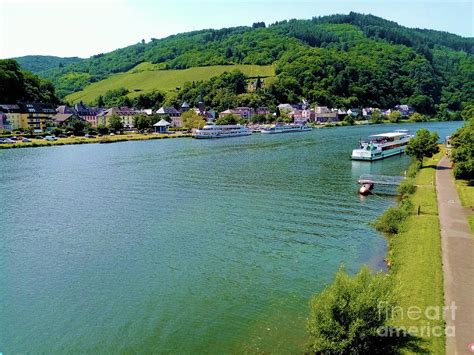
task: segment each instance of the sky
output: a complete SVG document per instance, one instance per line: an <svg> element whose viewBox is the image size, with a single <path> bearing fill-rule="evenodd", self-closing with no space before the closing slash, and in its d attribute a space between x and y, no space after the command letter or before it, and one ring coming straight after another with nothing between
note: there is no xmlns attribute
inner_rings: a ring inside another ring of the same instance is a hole
<svg viewBox="0 0 474 355"><path fill-rule="evenodd" d="M64 57L78 56L84 58L96 54L110 51L136 43L144 39L148 42L152 38L161 38L178 33L208 28L219 28L246 25L262 21L268 24L276 21L294 18L308 19L312 17L353 11L363 13L369 13L391 20L408 27L426 28L446 31L467 37L474 37L474 0L421 1L417 0L371 0L367 1L347 0L320 1L316 0L257 0L253 1L245 0L174 0L170 1L150 0L0 0L0 59L28 55L52 55Z"/></svg>

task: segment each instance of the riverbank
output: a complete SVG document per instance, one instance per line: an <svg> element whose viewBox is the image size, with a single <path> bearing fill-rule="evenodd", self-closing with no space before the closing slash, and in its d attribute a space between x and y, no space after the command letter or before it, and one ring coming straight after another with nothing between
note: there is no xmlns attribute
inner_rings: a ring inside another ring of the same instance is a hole
<svg viewBox="0 0 474 355"><path fill-rule="evenodd" d="M124 134L122 135L118 134L113 136L105 136L92 138L80 137L81 136L75 137L59 138L55 141L50 141L42 139L31 139L31 142L25 142L19 141L15 143L5 144L0 144L0 149L11 149L20 148L41 147L50 146L71 145L82 144L105 143L113 143L129 141L148 140L158 139L181 138L191 137L191 134L185 133L177 132L172 134Z"/></svg>
<svg viewBox="0 0 474 355"><path fill-rule="evenodd" d="M430 319L424 312L432 306L441 311L444 304L443 276L441 246L440 223L439 224L435 184L436 165L443 155L445 150L442 150L431 159L425 159L423 168L419 171L416 177L417 191L409 198L414 206L413 211L403 224L399 233L389 236L389 260L391 264L390 272L393 276L400 289L400 297L399 302L402 312L398 312L393 320L393 325L406 328L413 327L418 333L419 339L416 343L418 347L434 354L445 354L445 337L433 335L434 329L440 329L444 335L445 324L442 319ZM421 310L421 315L411 316L407 313L412 309ZM420 207L420 214L416 213Z"/></svg>

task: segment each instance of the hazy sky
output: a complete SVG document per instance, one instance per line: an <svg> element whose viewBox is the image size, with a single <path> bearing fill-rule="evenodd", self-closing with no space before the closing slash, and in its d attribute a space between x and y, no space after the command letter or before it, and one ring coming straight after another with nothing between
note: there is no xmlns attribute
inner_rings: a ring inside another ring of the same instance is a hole
<svg viewBox="0 0 474 355"><path fill-rule="evenodd" d="M5 58L33 54L86 57L136 43L142 39L161 38L173 34L197 29L230 27L238 25L250 25L254 22L261 21L268 23L291 18L309 18L316 16L354 11L364 13L370 13L392 20L409 27L427 28L446 31L469 37L474 37L474 13L472 0L455 1L420 1L414 0L404 1L375 0L367 1L345 0L322 1L238 0L221 1L213 0L174 0L170 1L146 0L0 0L0 58Z"/></svg>

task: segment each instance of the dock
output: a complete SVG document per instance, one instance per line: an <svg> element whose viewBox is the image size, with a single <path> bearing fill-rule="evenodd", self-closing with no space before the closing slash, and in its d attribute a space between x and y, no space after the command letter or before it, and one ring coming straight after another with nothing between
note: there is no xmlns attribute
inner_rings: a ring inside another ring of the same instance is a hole
<svg viewBox="0 0 474 355"><path fill-rule="evenodd" d="M380 175L364 174L359 177L358 182L360 184L365 185L363 184L378 185L391 185L396 186L400 185L403 180L405 180L405 176L394 176Z"/></svg>

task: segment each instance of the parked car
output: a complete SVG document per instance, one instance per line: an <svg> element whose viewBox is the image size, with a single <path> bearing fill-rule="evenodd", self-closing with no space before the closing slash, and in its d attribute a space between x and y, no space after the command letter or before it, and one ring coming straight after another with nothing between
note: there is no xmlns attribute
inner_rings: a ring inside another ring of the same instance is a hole
<svg viewBox="0 0 474 355"><path fill-rule="evenodd" d="M51 141L57 141L57 138L54 136L46 136L45 135L44 140Z"/></svg>
<svg viewBox="0 0 474 355"><path fill-rule="evenodd" d="M61 138L67 138L68 136L64 134L59 134L58 137Z"/></svg>
<svg viewBox="0 0 474 355"><path fill-rule="evenodd" d="M7 138L3 140L5 142L3 143L11 144L16 143L16 140L9 138Z"/></svg>
<svg viewBox="0 0 474 355"><path fill-rule="evenodd" d="M85 138L96 138L94 135L86 134L85 133Z"/></svg>
<svg viewBox="0 0 474 355"><path fill-rule="evenodd" d="M26 143L31 142L31 140L27 138L23 138L22 141L22 142Z"/></svg>

